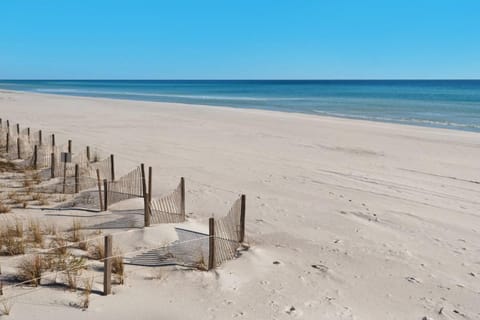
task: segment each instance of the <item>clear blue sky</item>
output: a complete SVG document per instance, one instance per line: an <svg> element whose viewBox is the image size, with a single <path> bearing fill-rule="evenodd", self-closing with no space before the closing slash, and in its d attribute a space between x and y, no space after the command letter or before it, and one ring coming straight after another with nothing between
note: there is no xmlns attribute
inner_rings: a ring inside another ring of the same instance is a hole
<svg viewBox="0 0 480 320"><path fill-rule="evenodd" d="M480 1L476 0L316 0L265 1L261 0L223 0L219 1L199 0L142 1L100 0L1 0L0 5L0 79L259 79L412 78L480 78Z"/></svg>

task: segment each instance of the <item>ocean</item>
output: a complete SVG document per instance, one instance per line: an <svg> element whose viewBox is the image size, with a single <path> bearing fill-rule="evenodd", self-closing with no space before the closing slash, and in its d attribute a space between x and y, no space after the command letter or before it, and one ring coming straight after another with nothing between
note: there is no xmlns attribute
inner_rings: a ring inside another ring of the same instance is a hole
<svg viewBox="0 0 480 320"><path fill-rule="evenodd" d="M27 91L41 93L137 100L172 102L241 108L250 108L331 116L434 127L480 132L480 80L20 80L0 80L0 89Z"/></svg>

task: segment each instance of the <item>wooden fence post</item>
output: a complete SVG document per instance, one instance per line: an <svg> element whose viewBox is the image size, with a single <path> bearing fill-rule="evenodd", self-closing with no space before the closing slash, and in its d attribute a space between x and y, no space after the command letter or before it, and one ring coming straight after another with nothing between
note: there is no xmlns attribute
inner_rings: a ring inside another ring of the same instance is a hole
<svg viewBox="0 0 480 320"><path fill-rule="evenodd" d="M65 194L66 190L66 184L67 166L67 160L68 154L62 153L63 157L64 166L63 171L63 194Z"/></svg>
<svg viewBox="0 0 480 320"><path fill-rule="evenodd" d="M6 136L6 153L10 152L9 151L10 134L8 130Z"/></svg>
<svg viewBox="0 0 480 320"><path fill-rule="evenodd" d="M27 135L30 142L30 127L28 127L27 130Z"/></svg>
<svg viewBox="0 0 480 320"><path fill-rule="evenodd" d="M215 237L214 224L215 226L214 218L209 218L209 255L208 266L208 270L214 269L215 267L214 262L215 264Z"/></svg>
<svg viewBox="0 0 480 320"><path fill-rule="evenodd" d="M245 232L245 222L246 204L246 197L243 193L241 196L241 205L240 224L240 237L239 241L240 243L244 242Z"/></svg>
<svg viewBox="0 0 480 320"><path fill-rule="evenodd" d="M39 142L39 146L42 146L42 130L39 130L38 135Z"/></svg>
<svg viewBox="0 0 480 320"><path fill-rule="evenodd" d="M142 189L144 201L144 225L145 227L149 227L150 225L150 221L149 206L147 192L146 185L145 168L143 162L141 165Z"/></svg>
<svg viewBox="0 0 480 320"><path fill-rule="evenodd" d="M55 145L55 134L52 134L51 140L52 138L51 143L52 147L56 146Z"/></svg>
<svg viewBox="0 0 480 320"><path fill-rule="evenodd" d="M33 162L33 166L35 170L37 169L38 157L38 150L37 145L34 145L34 149Z"/></svg>
<svg viewBox="0 0 480 320"><path fill-rule="evenodd" d="M6 121L7 124L7 128L10 128L10 124L9 120Z"/></svg>
<svg viewBox="0 0 480 320"><path fill-rule="evenodd" d="M79 191L79 164L75 164L75 193L78 193Z"/></svg>
<svg viewBox="0 0 480 320"><path fill-rule="evenodd" d="M20 126L17 122L16 126L17 130L17 135L20 135Z"/></svg>
<svg viewBox="0 0 480 320"><path fill-rule="evenodd" d="M107 235L104 239L104 251L105 255L104 262L104 279L103 283L104 287L103 289L103 293L105 296L111 294L111 284L112 262L112 235Z"/></svg>
<svg viewBox="0 0 480 320"><path fill-rule="evenodd" d="M54 178L55 176L55 154L53 153L51 153L51 178Z"/></svg>
<svg viewBox="0 0 480 320"><path fill-rule="evenodd" d="M99 203L100 211L104 211L103 208L102 193L101 182L99 169L96 169L97 176L97 180L99 196Z"/></svg>
<svg viewBox="0 0 480 320"><path fill-rule="evenodd" d="M111 169L111 181L114 181L115 179L115 174L114 159L114 155L112 154L110 155Z"/></svg>
<svg viewBox="0 0 480 320"><path fill-rule="evenodd" d="M148 212L148 216L151 217L151 207L150 207L152 196L152 168L153 167L149 166L148 175L148 187L147 202ZM150 222L150 217L149 219L149 224Z"/></svg>
<svg viewBox="0 0 480 320"><path fill-rule="evenodd" d="M88 161L89 163L90 161L90 147L88 146L86 146L86 154Z"/></svg>
<svg viewBox="0 0 480 320"><path fill-rule="evenodd" d="M68 153L72 153L72 140L68 140Z"/></svg>
<svg viewBox="0 0 480 320"><path fill-rule="evenodd" d="M104 190L104 210L107 211L108 209L108 183L107 179L105 179L103 180Z"/></svg>
<svg viewBox="0 0 480 320"><path fill-rule="evenodd" d="M148 173L148 201L149 205L151 203L152 195L152 168L150 165Z"/></svg>
<svg viewBox="0 0 480 320"><path fill-rule="evenodd" d="M21 138L17 137L17 158L20 159L21 159L21 148L20 144L21 145L20 139Z"/></svg>
<svg viewBox="0 0 480 320"><path fill-rule="evenodd" d="M181 177L180 185L181 189L181 212L184 218L185 216L185 182L184 177Z"/></svg>

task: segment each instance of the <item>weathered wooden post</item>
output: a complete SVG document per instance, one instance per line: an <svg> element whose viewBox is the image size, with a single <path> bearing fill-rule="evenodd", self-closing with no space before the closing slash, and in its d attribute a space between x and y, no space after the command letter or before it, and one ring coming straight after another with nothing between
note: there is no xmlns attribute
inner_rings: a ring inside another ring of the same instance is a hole
<svg viewBox="0 0 480 320"><path fill-rule="evenodd" d="M52 147L55 147L55 134L52 134L51 139L51 143Z"/></svg>
<svg viewBox="0 0 480 320"><path fill-rule="evenodd" d="M115 175L114 160L114 156L112 153L110 156L111 175L111 181L114 181L115 179Z"/></svg>
<svg viewBox="0 0 480 320"><path fill-rule="evenodd" d="M55 176L55 154L53 153L51 153L51 178L54 178Z"/></svg>
<svg viewBox="0 0 480 320"><path fill-rule="evenodd" d="M38 134L39 146L42 146L42 130L39 130Z"/></svg>
<svg viewBox="0 0 480 320"><path fill-rule="evenodd" d="M10 152L9 151L9 149L10 135L9 131L7 131L6 138L6 153Z"/></svg>
<svg viewBox="0 0 480 320"><path fill-rule="evenodd" d="M86 146L86 154L88 162L90 162L90 147L88 146Z"/></svg>
<svg viewBox="0 0 480 320"><path fill-rule="evenodd" d="M75 193L78 193L79 191L79 164L75 164Z"/></svg>
<svg viewBox="0 0 480 320"><path fill-rule="evenodd" d="M181 197L181 212L184 218L185 216L185 182L184 177L181 177L180 185Z"/></svg>
<svg viewBox="0 0 480 320"><path fill-rule="evenodd" d="M10 128L10 124L9 120L6 121L7 125L8 130Z"/></svg>
<svg viewBox="0 0 480 320"><path fill-rule="evenodd" d="M72 153L72 140L68 140L68 153Z"/></svg>
<svg viewBox="0 0 480 320"><path fill-rule="evenodd" d="M27 134L28 140L30 143L30 127L27 128Z"/></svg>
<svg viewBox="0 0 480 320"><path fill-rule="evenodd" d="M63 153L62 151L62 158L64 166L63 171L63 194L65 194L66 190L66 185L67 167L67 163L68 157L70 153Z"/></svg>
<svg viewBox="0 0 480 320"><path fill-rule="evenodd" d="M20 137L17 137L17 158L20 159L21 159L21 144Z"/></svg>
<svg viewBox="0 0 480 320"><path fill-rule="evenodd" d="M245 222L246 204L246 197L243 193L241 196L241 204L240 223L240 237L239 241L240 243L244 242L245 232Z"/></svg>
<svg viewBox="0 0 480 320"><path fill-rule="evenodd" d="M148 175L148 185L147 202L147 206L148 216L151 217L151 207L150 207L152 196L152 168L153 167L149 166ZM150 223L150 219L149 217L149 221Z"/></svg>
<svg viewBox="0 0 480 320"><path fill-rule="evenodd" d="M152 168L153 167L149 166L148 177L148 201L149 205L151 203L152 195ZM150 214L152 213L150 212L149 212Z"/></svg>
<svg viewBox="0 0 480 320"><path fill-rule="evenodd" d="M208 270L214 269L215 267L214 262L215 264L215 233L214 229L215 224L213 216L212 218L209 218L209 255L208 266Z"/></svg>
<svg viewBox="0 0 480 320"><path fill-rule="evenodd" d="M99 196L99 203L100 211L104 211L103 208L102 193L101 182L99 169L96 169L97 177L97 181Z"/></svg>
<svg viewBox="0 0 480 320"><path fill-rule="evenodd" d="M104 251L105 255L104 262L104 270L103 293L105 296L111 294L111 284L112 262L112 235L107 235L104 239Z"/></svg>
<svg viewBox="0 0 480 320"><path fill-rule="evenodd" d="M104 190L104 210L107 211L108 209L108 183L107 179L105 179L103 180Z"/></svg>
<svg viewBox="0 0 480 320"><path fill-rule="evenodd" d="M20 126L17 122L16 126L17 130L17 135L20 135Z"/></svg>
<svg viewBox="0 0 480 320"><path fill-rule="evenodd" d="M38 150L37 145L34 145L33 163L33 166L35 170L37 169L38 157Z"/></svg>
<svg viewBox="0 0 480 320"><path fill-rule="evenodd" d="M149 227L150 225L150 221L149 206L147 192L146 185L145 168L143 162L141 165L142 189L144 201L144 225L145 227Z"/></svg>

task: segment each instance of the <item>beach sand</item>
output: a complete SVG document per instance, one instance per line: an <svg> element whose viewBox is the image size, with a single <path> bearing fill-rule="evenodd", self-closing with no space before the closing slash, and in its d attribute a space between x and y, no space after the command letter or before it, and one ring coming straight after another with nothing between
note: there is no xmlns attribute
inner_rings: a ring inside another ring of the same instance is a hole
<svg viewBox="0 0 480 320"><path fill-rule="evenodd" d="M187 211L195 222L206 225L208 216L224 216L233 202L241 192L247 195L246 233L250 249L239 258L225 263L214 272L186 271L165 272L161 280L147 278L152 271L147 268L127 272L126 285L114 287L114 295L106 297L94 295L89 309L83 312L71 307L62 299L71 293L59 293L48 287L16 299L10 319L292 319L480 319L480 134L476 133L268 111L52 95L0 91L0 118L56 133L59 144L71 138L74 145L92 145L115 154L118 171L123 173L142 162L154 168L153 196L172 190L181 176L185 177L187 188Z"/></svg>

